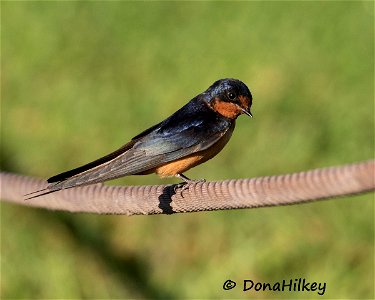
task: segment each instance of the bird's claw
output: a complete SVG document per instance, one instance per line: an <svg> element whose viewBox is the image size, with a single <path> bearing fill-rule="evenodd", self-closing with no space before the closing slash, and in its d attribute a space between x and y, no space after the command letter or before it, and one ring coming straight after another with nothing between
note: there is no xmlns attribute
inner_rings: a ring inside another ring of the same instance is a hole
<svg viewBox="0 0 375 300"><path fill-rule="evenodd" d="M174 186L174 190L175 194L176 194L178 190L181 197L183 198L183 192L188 189L192 185L194 185L198 183L203 183L207 181L204 179L199 179L197 180L191 180L179 183Z"/></svg>

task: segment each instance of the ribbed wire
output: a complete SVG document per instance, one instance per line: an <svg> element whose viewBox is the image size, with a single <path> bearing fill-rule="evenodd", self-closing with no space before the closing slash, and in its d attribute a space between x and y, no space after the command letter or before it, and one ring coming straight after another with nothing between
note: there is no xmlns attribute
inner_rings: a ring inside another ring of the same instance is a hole
<svg viewBox="0 0 375 300"><path fill-rule="evenodd" d="M145 214L166 214L188 212L260 207L291 204L372 191L375 189L375 159L336 167L325 168L284 175L212 182L200 182L191 185L181 193L181 190L172 185L146 186L110 186L98 184L64 190L24 201L24 194L47 187L45 180L4 172L0 172L1 188L0 193L2 201L12 202L18 204L56 210L102 214L123 214L130 215Z"/></svg>

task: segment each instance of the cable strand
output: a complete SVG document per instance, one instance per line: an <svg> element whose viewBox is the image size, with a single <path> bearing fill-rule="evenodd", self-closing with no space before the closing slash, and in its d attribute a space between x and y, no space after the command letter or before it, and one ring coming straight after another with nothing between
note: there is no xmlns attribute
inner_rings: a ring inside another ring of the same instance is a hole
<svg viewBox="0 0 375 300"><path fill-rule="evenodd" d="M138 186L110 186L98 184L64 190L28 200L24 200L24 195L33 191L45 188L47 184L45 180L6 172L0 172L1 191L0 189L1 200L21 205L73 212L80 212L100 214L111 214L138 215L183 213L200 211L221 210L296 204L311 201L374 191L375 187L375 159L341 166L324 168L289 174L248 179L236 179L212 182L201 182L191 185L181 193L179 189L175 189L175 185Z"/></svg>

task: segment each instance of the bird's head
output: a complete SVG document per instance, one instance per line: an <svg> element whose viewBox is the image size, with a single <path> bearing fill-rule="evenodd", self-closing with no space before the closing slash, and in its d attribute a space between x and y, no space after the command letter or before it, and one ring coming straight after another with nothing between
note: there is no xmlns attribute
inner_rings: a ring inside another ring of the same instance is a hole
<svg viewBox="0 0 375 300"><path fill-rule="evenodd" d="M252 96L250 91L246 85L242 81L235 79L222 79L215 82L203 93L204 99L212 109L221 115L227 118L231 119L235 119L241 114L245 114L252 117L250 110L252 103Z"/></svg>

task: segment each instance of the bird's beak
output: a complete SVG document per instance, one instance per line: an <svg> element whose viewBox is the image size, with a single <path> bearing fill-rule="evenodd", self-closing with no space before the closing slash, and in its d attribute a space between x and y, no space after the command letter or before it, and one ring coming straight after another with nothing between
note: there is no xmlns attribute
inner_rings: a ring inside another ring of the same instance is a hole
<svg viewBox="0 0 375 300"><path fill-rule="evenodd" d="M253 116L251 112L250 113L250 108L247 109L241 108L242 112L248 116L252 118Z"/></svg>

